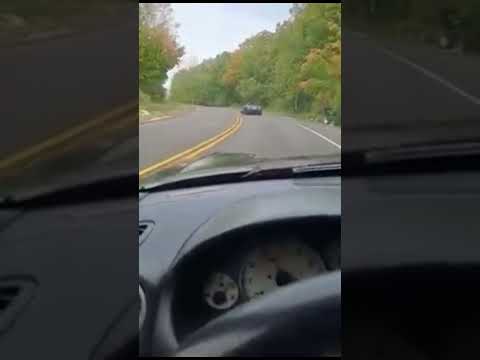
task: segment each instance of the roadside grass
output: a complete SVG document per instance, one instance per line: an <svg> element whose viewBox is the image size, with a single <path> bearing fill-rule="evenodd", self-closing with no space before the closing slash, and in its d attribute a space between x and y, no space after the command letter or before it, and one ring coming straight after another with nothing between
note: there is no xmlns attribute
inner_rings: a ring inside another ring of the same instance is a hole
<svg viewBox="0 0 480 360"><path fill-rule="evenodd" d="M192 105L179 103L168 101L161 102L152 100L145 96L140 96L139 117L139 121L142 122L147 121L151 119L160 117L165 116L172 116L176 114L190 111L194 108Z"/></svg>
<svg viewBox="0 0 480 360"><path fill-rule="evenodd" d="M302 121L309 122L320 123L324 124L323 120L324 118L317 114L307 113L299 113L291 112L283 110L273 107L268 107L264 109L264 112L272 115L281 116L285 116L295 118ZM340 127L340 123L332 122L330 122L329 125Z"/></svg>
<svg viewBox="0 0 480 360"><path fill-rule="evenodd" d="M16 0L3 0L0 6L0 43L7 45L16 43L25 40L38 40L62 33L68 33L103 27L110 23L115 24L124 20L125 16L129 14L134 5L132 1L122 2L110 0L99 1L87 0L81 2L70 0L61 1L47 0L41 0L30 3ZM120 19L118 15L123 15Z"/></svg>

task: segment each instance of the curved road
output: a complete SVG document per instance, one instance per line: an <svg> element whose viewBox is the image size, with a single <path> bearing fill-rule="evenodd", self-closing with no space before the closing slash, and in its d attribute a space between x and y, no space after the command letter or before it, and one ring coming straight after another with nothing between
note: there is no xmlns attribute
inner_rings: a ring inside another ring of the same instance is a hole
<svg viewBox="0 0 480 360"><path fill-rule="evenodd" d="M480 75L479 69L480 58L478 54L462 55L444 51L420 44L412 44L407 42L379 40L366 34L342 31L343 46L342 57L342 102L344 106L342 110L342 127L344 131L344 154L374 147L380 148L408 144L438 142L464 139L480 133Z"/></svg>
<svg viewBox="0 0 480 360"><path fill-rule="evenodd" d="M316 155L327 155L341 153L341 133L339 128L307 122L301 122L289 117L267 114L262 116L242 115L242 124L239 130L220 143L200 155L204 156L216 152L241 153L252 153L260 157L274 158ZM238 110L228 108L206 107L197 107L194 111L172 118L140 125L139 134L140 138L139 161L140 169L144 169L194 146L220 133L233 125L238 114Z"/></svg>
<svg viewBox="0 0 480 360"><path fill-rule="evenodd" d="M2 94L2 104L0 112L3 122L3 128L0 144L0 158L24 149L81 123L98 114L137 99L138 95L138 28L136 18L126 15L125 19L120 18L116 24L105 26L94 31L77 34L68 37L8 48L0 57L0 73L3 89L9 89Z"/></svg>
<svg viewBox="0 0 480 360"><path fill-rule="evenodd" d="M80 183L87 177L87 168L93 168L92 173L108 175L116 168L129 168L135 173L138 166L138 111L135 105L138 100L138 6L133 4L130 8L110 18L102 18L102 22L95 27L63 37L38 40L32 43L12 45L4 49L0 58L0 76L3 88L0 116L3 122L0 134L0 196L17 192L22 187L28 188L60 182L63 175L76 175ZM119 113L106 121L97 122L104 114L121 109L131 103L131 108L128 113ZM94 123L91 127L85 130L85 125Z"/></svg>

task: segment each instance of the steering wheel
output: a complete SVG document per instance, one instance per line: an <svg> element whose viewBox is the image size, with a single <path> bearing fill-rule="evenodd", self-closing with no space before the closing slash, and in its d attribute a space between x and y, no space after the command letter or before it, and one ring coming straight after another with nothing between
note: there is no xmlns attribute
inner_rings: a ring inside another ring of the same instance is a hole
<svg viewBox="0 0 480 360"><path fill-rule="evenodd" d="M336 271L331 273L307 279L294 283L247 303L243 304L214 320L187 337L173 356L177 357L194 356L283 356L287 355L316 356L341 356L341 271Z"/></svg>

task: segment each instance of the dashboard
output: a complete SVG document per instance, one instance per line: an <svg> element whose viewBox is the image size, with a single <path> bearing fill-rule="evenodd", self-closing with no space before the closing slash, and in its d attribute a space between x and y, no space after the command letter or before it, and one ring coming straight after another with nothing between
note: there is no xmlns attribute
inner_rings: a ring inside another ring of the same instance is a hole
<svg viewBox="0 0 480 360"><path fill-rule="evenodd" d="M209 324L241 309L243 304L254 302L260 304L267 294L288 289L289 284L338 270L340 265L341 181L338 176L267 180L224 184L144 194L140 197L139 210L140 243L139 252L139 274L142 315L139 340L141 356L173 354Z"/></svg>
<svg viewBox="0 0 480 360"><path fill-rule="evenodd" d="M202 248L183 262L176 278L173 300L173 323L176 336L180 341L188 335L217 317L244 303L252 301L281 287L287 286L291 283L332 271L340 269L340 218L319 218L319 219L251 228L217 239L214 244Z"/></svg>
<svg viewBox="0 0 480 360"><path fill-rule="evenodd" d="M139 276L147 299L146 327L139 346L145 355L171 354L189 340L189 334L229 312L237 310L247 302L255 302L257 298L249 299L243 281L248 260L271 242L301 242L321 256L327 272L340 265L340 232L342 236L342 287L349 297L360 300L342 307L342 317L346 320L342 345L353 357L361 359L376 359L392 353L399 358L426 358L455 359L469 351L474 352L478 333L474 331L479 297L475 291L480 275L478 268L478 232L479 176L469 173L415 176L393 176L342 180L342 187L351 195L341 201L340 181L325 178L308 181L280 181L247 183L187 192L172 192L147 196L140 204L140 220L152 220L156 225L140 248ZM227 302L224 309L216 309L208 303L204 291L215 273L227 274L238 288L231 303ZM341 212L350 213L349 226L340 229ZM477 264L477 269L465 267L462 271L457 265ZM252 287L250 294L260 291Z"/></svg>

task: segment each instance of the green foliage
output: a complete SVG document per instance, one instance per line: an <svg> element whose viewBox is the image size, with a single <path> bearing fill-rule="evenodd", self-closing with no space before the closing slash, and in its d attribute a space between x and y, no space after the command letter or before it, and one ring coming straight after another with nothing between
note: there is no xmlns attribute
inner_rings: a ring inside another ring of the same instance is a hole
<svg viewBox="0 0 480 360"><path fill-rule="evenodd" d="M180 71L172 79L171 96L174 101L206 105L228 105L255 102L264 106L296 113L310 113L317 119L326 114L327 110L336 113L336 122L340 121L341 94L340 89L341 48L340 43L341 4L320 4L296 4L292 7L290 20L278 25L274 33L266 31L261 32L243 42L234 53L224 53L197 66Z"/></svg>
<svg viewBox="0 0 480 360"><path fill-rule="evenodd" d="M139 101L140 105L150 102L150 96L146 94L140 89L139 90Z"/></svg>
<svg viewBox="0 0 480 360"><path fill-rule="evenodd" d="M421 0L359 0L350 2L343 8L343 15L349 24L372 33L385 34L391 37L415 39L425 41L432 44L438 42L438 38L446 32L452 31L457 32L463 42L463 48L467 51L480 51L480 24L478 20L480 15L480 2L476 0Z"/></svg>
<svg viewBox="0 0 480 360"><path fill-rule="evenodd" d="M177 44L174 29L176 26L173 24L170 4L166 3L159 4L141 3L139 6L139 83L141 90L158 100L164 98L165 92L163 85L167 78L167 72L177 65L185 50Z"/></svg>

